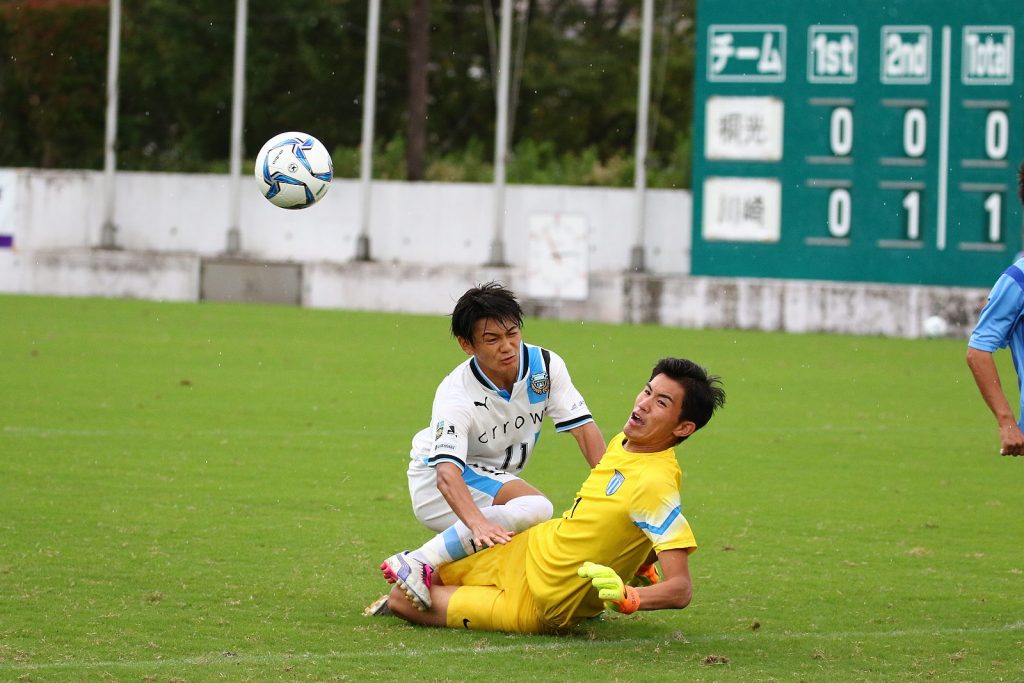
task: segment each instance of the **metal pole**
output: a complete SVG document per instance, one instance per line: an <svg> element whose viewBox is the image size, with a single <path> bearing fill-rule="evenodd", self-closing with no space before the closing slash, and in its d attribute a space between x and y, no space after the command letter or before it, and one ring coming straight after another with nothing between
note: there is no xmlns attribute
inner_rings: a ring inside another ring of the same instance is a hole
<svg viewBox="0 0 1024 683"><path fill-rule="evenodd" d="M240 218L242 143L244 120L245 80L248 0L236 0L236 11L231 130L230 156L229 225L226 242L226 254L237 255L241 250Z"/></svg>
<svg viewBox="0 0 1024 683"><path fill-rule="evenodd" d="M508 110L510 75L510 53L512 13L512 0L501 0L501 19L499 45L498 87L497 96L497 118L495 136L494 163L494 230L488 266L505 266L503 231L504 233Z"/></svg>
<svg viewBox="0 0 1024 683"><path fill-rule="evenodd" d="M374 126L380 4L380 0L369 0L367 28L367 40L364 81L362 134L360 168L361 192L361 222L360 233L357 240L355 261L371 261L369 231L371 200Z"/></svg>
<svg viewBox="0 0 1024 683"><path fill-rule="evenodd" d="M121 13L121 0L111 0L110 7L108 46L107 93L104 153L104 221L101 229L100 248L111 249L117 248L116 239L117 230L113 219L116 200L115 186L116 146L118 115L118 85Z"/></svg>
<svg viewBox="0 0 1024 683"><path fill-rule="evenodd" d="M637 126L635 154L636 235L631 254L630 270L637 272L645 271L644 251L646 211L646 162L648 142L648 121L653 21L653 0L643 0L642 29L640 52L639 85L637 107Z"/></svg>

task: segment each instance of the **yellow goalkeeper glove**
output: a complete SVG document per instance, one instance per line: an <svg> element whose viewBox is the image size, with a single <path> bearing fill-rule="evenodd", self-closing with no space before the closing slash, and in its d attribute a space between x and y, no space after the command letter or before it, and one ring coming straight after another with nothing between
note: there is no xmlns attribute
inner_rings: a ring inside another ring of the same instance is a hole
<svg viewBox="0 0 1024 683"><path fill-rule="evenodd" d="M638 610L640 602L637 589L624 583L614 570L606 566L587 561L578 570L578 575L583 578L589 578L594 588L598 589L598 597L605 601L607 607L624 614L630 614Z"/></svg>

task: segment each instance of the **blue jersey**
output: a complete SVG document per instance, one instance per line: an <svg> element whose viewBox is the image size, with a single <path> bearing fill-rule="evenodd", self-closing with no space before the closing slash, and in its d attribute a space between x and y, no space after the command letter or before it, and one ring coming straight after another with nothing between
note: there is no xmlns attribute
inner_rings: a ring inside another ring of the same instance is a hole
<svg viewBox="0 0 1024 683"><path fill-rule="evenodd" d="M969 347L988 352L993 352L1001 348L1009 347L1018 378L1018 385L1021 395L1021 406L1022 410L1019 414L1018 424L1024 429L1024 382L1022 382L1022 363L1024 363L1024 326L1021 321L1024 316L1024 257L1005 270L991 290L988 301L981 313L977 324L968 342Z"/></svg>

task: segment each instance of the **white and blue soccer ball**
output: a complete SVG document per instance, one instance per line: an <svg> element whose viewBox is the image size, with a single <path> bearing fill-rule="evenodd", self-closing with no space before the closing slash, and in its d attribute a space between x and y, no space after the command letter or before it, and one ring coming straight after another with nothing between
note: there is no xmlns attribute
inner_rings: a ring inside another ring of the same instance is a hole
<svg viewBox="0 0 1024 683"><path fill-rule="evenodd" d="M333 165L329 152L321 142L311 135L300 132L285 132L273 137L264 144L257 156L255 166L255 176L261 192L266 199L278 207L289 209L299 209L309 207L321 199L327 192L333 177Z"/></svg>

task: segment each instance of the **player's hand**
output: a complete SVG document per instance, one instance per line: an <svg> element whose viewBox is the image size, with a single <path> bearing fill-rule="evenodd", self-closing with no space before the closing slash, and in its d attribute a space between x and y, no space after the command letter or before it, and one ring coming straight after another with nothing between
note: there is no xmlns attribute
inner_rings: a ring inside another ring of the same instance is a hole
<svg viewBox="0 0 1024 683"><path fill-rule="evenodd" d="M506 529L500 525L496 524L485 518L482 522L477 522L472 525L468 525L474 541L478 547L491 547L498 544L504 544L511 540L515 533Z"/></svg>
<svg viewBox="0 0 1024 683"><path fill-rule="evenodd" d="M622 580L614 570L606 566L587 561L578 570L578 575L583 578L589 578L594 588L598 588L598 597L605 601L607 607L624 614L631 614L639 609L639 595L636 588L624 584Z"/></svg>
<svg viewBox="0 0 1024 683"><path fill-rule="evenodd" d="M661 575L654 563L642 565L638 568L634 576L628 581L628 585L636 587L642 587L656 584L661 581Z"/></svg>
<svg viewBox="0 0 1024 683"><path fill-rule="evenodd" d="M1005 456L1010 455L1015 456L1024 455L1024 434L1016 423L1011 423L1000 428L1001 445L1000 454Z"/></svg>
<svg viewBox="0 0 1024 683"><path fill-rule="evenodd" d="M1000 429L1001 443L1000 454L1013 456L1024 455L1024 434L1016 423L1012 423Z"/></svg>

